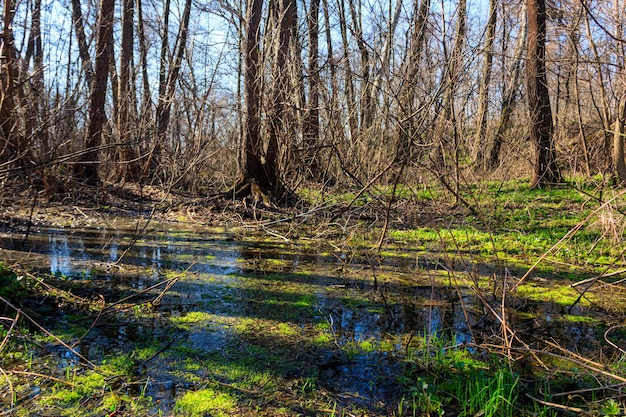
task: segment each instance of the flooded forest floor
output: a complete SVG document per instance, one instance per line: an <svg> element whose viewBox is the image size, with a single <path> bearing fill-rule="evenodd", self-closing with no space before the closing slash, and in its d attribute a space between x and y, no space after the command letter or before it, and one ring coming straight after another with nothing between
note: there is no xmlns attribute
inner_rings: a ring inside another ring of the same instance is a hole
<svg viewBox="0 0 626 417"><path fill-rule="evenodd" d="M194 199L146 189L112 188L87 197L50 202L24 195L3 198L0 219L0 416L509 416L626 415L626 216L625 191L576 182L546 190L529 190L522 180L466 186L457 199L433 187L400 186L392 197L390 188L329 191L313 187L300 191L301 201L288 209L216 198Z"/></svg>

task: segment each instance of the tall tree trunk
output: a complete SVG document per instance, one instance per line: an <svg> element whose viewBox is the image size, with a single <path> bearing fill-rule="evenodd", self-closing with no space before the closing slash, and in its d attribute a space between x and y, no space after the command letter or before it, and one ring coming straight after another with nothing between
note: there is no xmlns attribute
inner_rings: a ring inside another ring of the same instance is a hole
<svg viewBox="0 0 626 417"><path fill-rule="evenodd" d="M561 176L556 160L556 155L553 137L553 123L546 75L545 58L546 28L546 13L545 0L527 0L528 26L526 75L527 79L527 91L530 119L531 161L532 165L531 188L540 187L560 182Z"/></svg>
<svg viewBox="0 0 626 417"><path fill-rule="evenodd" d="M360 54L361 64L361 88L360 97L362 97L360 105L360 116L361 120L360 129L365 130L371 126L373 118L373 113L371 97L371 92L372 86L370 74L370 56L368 48L363 35L362 25L361 20L362 16L360 2L358 11L354 0L348 0L353 26L353 33L355 37Z"/></svg>
<svg viewBox="0 0 626 417"><path fill-rule="evenodd" d="M624 150L624 142L626 138L626 74L624 71L626 68L626 46L623 41L615 44L615 55L616 69L618 80L617 94L619 98L613 138L613 156L612 161L616 179L622 184L626 183L626 164ZM623 2L614 0L613 5L615 28L615 32L619 39L623 39L624 34L623 25L624 7Z"/></svg>
<svg viewBox="0 0 626 417"><path fill-rule="evenodd" d="M145 31L144 26L142 0L136 0L137 12L137 26L139 45L140 63L142 75L142 93L141 116L141 120L145 123L148 116L151 105L151 90L149 80L148 69L147 46L145 36Z"/></svg>
<svg viewBox="0 0 626 417"><path fill-rule="evenodd" d="M253 179L262 183L268 189L268 180L265 173L262 161L263 151L263 144L261 134L261 102L262 98L261 83L262 65L260 51L260 25L262 16L263 0L247 0L246 19L247 23L244 65L244 96L246 109L244 115L245 126L244 135L242 174L241 178L245 182Z"/></svg>
<svg viewBox="0 0 626 417"><path fill-rule="evenodd" d="M83 16L81 7L80 0L72 0L72 16L74 28L77 37L79 54L81 61L83 71L87 85L91 88L93 80L93 67L89 52L89 48L84 30Z"/></svg>
<svg viewBox="0 0 626 417"><path fill-rule="evenodd" d="M186 0L174 50L174 56L172 61L167 64L167 45L162 46L161 57L161 64L159 88L159 99L156 111L156 129L155 142L149 158L148 171L152 176L156 171L161 160L162 145L165 141L170 120L172 103L184 55L186 50L192 0ZM167 34L168 30L164 28L164 32L163 42L167 43ZM168 0L167 12L169 15L169 0ZM169 72L165 68L166 64L169 67Z"/></svg>
<svg viewBox="0 0 626 417"><path fill-rule="evenodd" d="M354 76L351 63L350 49L350 45L348 37L347 21L344 0L337 0L337 5L339 12L339 22L342 40L343 58L343 65L345 68L345 97L349 130L349 142L350 148L354 144L358 134L358 119L356 111L356 102L354 80Z"/></svg>
<svg viewBox="0 0 626 417"><path fill-rule="evenodd" d="M320 179L321 171L320 173L321 166L318 160L319 132L320 128L319 105L320 76L319 71L319 18L320 0L311 0L310 5L310 9L307 16L307 27L309 44L308 53L308 66L309 92L306 117L303 135L304 143L305 161L305 169L308 169L307 177L316 179Z"/></svg>
<svg viewBox="0 0 626 417"><path fill-rule="evenodd" d="M459 0L458 7L458 14L456 26L456 30L453 49L446 65L444 82L447 82L446 91L444 98L444 116L445 120L454 120L456 116L454 109L454 102L461 66L464 62L463 57L463 50L465 45L466 35L467 0Z"/></svg>
<svg viewBox="0 0 626 417"><path fill-rule="evenodd" d="M399 135L395 160L408 159L410 156L412 143L416 134L414 121L415 117L415 86L419 73L421 59L427 32L426 25L430 12L430 0L414 0L414 15L411 33L411 38L408 52L404 63L405 71L405 77L402 84L400 96L400 106L402 110L403 118L401 119Z"/></svg>
<svg viewBox="0 0 626 417"><path fill-rule="evenodd" d="M163 112L166 106L165 97L167 89L167 69L171 59L168 58L169 44L169 23L171 0L165 0L163 14L163 29L161 35L161 42L159 68L158 100L155 119L156 123L156 127L152 138L152 142L149 146L149 151L142 175L143 179L147 179L153 176L161 161L162 144L159 135L160 128L159 127L160 122L163 118Z"/></svg>
<svg viewBox="0 0 626 417"><path fill-rule="evenodd" d="M118 94L119 106L118 121L119 141L120 147L118 151L118 162L120 165L120 169L117 174L117 179L129 181L135 181L138 179L139 171L133 146L133 138L130 115L131 113L131 107L134 102L132 98L135 94L131 87L131 70L133 58L134 18L134 0L122 0L122 30L120 60L120 70Z"/></svg>
<svg viewBox="0 0 626 417"><path fill-rule="evenodd" d="M489 87L491 80L493 57L493 51L497 18L497 0L490 0L489 15L486 31L486 38L483 71L479 92L478 101L477 128L474 140L474 160L479 168L483 169L484 151L487 142L486 138L489 95Z"/></svg>
<svg viewBox="0 0 626 417"><path fill-rule="evenodd" d="M97 28L96 55L94 81L92 86L89 107L89 121L85 143L86 150L81 161L75 166L75 173L78 179L90 184L97 184L100 180L99 173L98 148L102 142L102 130L106 121L105 106L109 70L111 46L108 41L112 36L115 0L101 0Z"/></svg>
<svg viewBox="0 0 626 417"><path fill-rule="evenodd" d="M290 119L288 101L290 87L289 83L290 79L288 68L289 49L291 40L292 29L295 24L296 5L294 0L276 0L274 4L274 22L278 30L278 35L275 40L276 44L274 48L272 67L272 75L273 81L271 93L272 100L269 118L268 143L265 158L265 173L267 184L259 183L260 187L266 186L268 191L272 191L275 196L282 197L283 189L278 177L279 169L278 165L279 147L293 136L291 130L292 123Z"/></svg>
<svg viewBox="0 0 626 417"><path fill-rule="evenodd" d="M24 130L24 116L21 112L24 96L23 85L20 81L20 70L12 27L16 4L14 0L4 0L4 7L2 41L2 49L3 53L0 72L1 77L0 94L0 163L16 166L24 166L30 159L30 153Z"/></svg>
<svg viewBox="0 0 626 417"><path fill-rule="evenodd" d="M385 39L380 55L379 59L373 62L380 61L376 65L375 74L372 78L372 82L370 102L370 112L372 119L374 115L378 118L379 99L382 87L383 80L387 79L391 69L389 65L392 60L392 52L396 29L398 25L402 8L402 1L397 1L393 14L389 16L389 22ZM389 111L389 105L384 102L388 101L385 94L383 101L380 105L381 110L385 111ZM382 114L381 117L387 116L387 114ZM389 7L391 14L391 1Z"/></svg>
<svg viewBox="0 0 626 417"><path fill-rule="evenodd" d="M626 163L624 149L624 142L626 139L626 93L624 93L621 98L619 104L617 118L615 124L615 128L613 140L613 164L616 178L622 183L626 183Z"/></svg>
<svg viewBox="0 0 626 417"><path fill-rule="evenodd" d="M35 0L32 11L32 21L27 44L26 52L23 60L21 73L22 77L26 79L26 83L28 90L27 107L27 111L25 119L25 138L33 143L37 142L36 146L42 150L45 155L47 152L48 144L43 139L41 124L38 120L45 120L40 113L46 107L41 105L44 92L43 75L43 55L41 37L41 0ZM32 73L29 74L31 58L33 61L33 66ZM36 128L39 124L40 129Z"/></svg>

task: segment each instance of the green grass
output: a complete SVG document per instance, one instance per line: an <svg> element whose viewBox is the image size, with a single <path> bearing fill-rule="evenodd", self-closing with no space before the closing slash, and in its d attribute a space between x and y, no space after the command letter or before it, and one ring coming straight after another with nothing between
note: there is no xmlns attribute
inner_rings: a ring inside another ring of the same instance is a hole
<svg viewBox="0 0 626 417"><path fill-rule="evenodd" d="M406 387L407 393L399 411L399 415L411 415L411 412L426 412L430 415L446 415L453 409L453 415L466 416L510 417L520 415L518 399L520 393L519 376L514 373L494 356L482 356L471 352L457 343L454 337L450 339L440 335L423 335L418 340L418 349L409 361L409 366L402 380Z"/></svg>
<svg viewBox="0 0 626 417"><path fill-rule="evenodd" d="M452 258L461 256L477 263L493 263L496 259L510 266L529 269L538 258L543 257L537 268L539 274L571 279L583 279L600 272L608 265L612 271L626 266L622 245L625 220L626 202L623 196L603 208L589 195L603 195L606 200L615 194L612 189L576 188L567 186L543 190L529 190L525 179L498 183L485 183L466 187L464 198L477 204L477 213L436 223L428 222L409 228L389 229L387 236L390 242L383 253L389 255L400 252L407 247L414 253L445 253ZM575 277L569 269L584 267L587 275Z"/></svg>

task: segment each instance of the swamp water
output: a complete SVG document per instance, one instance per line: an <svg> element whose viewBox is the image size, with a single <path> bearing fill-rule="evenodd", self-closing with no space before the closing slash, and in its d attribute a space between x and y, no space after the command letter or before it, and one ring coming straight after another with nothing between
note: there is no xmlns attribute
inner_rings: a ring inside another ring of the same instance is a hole
<svg viewBox="0 0 626 417"><path fill-rule="evenodd" d="M124 395L149 399L146 408L151 415L168 415L184 412L192 392L204 392L216 403L205 410L207 415L334 415L336 408L355 415L391 415L406 392L400 381L412 356L419 355L420 339L438 334L454 335L453 343L471 350L479 331L481 341L497 338L496 323L467 283L460 285L455 281L466 274L462 264L454 274L437 259L400 250L398 256L376 257L324 241L301 239L293 242L261 233L195 228L170 223L158 224L141 219L110 217L83 228L35 227L28 234L0 234L1 258L18 263L27 269L71 284L71 293L94 303L90 317L73 314L71 304L40 319L43 324L74 350L70 351L56 340L47 340L45 359L34 358L34 364L59 379L81 371L85 364L78 354L96 364L111 363L126 373L119 383L108 378L106 383ZM531 329L540 320L553 320L565 310L552 302L523 307L529 312L517 321ZM552 334L575 345L583 339L594 341L590 328L578 324ZM24 407L45 388L34 385L20 395Z"/></svg>

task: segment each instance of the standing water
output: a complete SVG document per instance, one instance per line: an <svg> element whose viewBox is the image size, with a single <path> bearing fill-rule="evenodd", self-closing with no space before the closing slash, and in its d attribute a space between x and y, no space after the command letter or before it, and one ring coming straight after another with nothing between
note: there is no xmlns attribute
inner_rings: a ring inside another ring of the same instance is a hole
<svg viewBox="0 0 626 417"><path fill-rule="evenodd" d="M84 228L42 227L31 230L27 237L18 233L1 234L2 256L55 283L65 283L74 296L93 301L87 316L78 314L66 303L39 320L59 339L46 339L39 367L57 367L51 374L61 377L80 372L85 360L111 369L120 378L117 384L107 375L110 387L135 398L143 398L151 414L195 413L193 401L207 405L206 415L332 415L338 407L362 415L390 415L405 394L401 381L414 355L422 355L423 340L446 334L459 346L472 345L474 335L469 328L479 328L488 315L470 290L461 293L439 261L425 262L417 256L388 256L374 261L364 254L345 253L329 243L308 240L294 241L252 233L242 234L222 229L191 229L175 224L146 223L144 219L111 217ZM24 404L43 389L34 385L22 400ZM211 400L193 397L190 393L206 393Z"/></svg>

